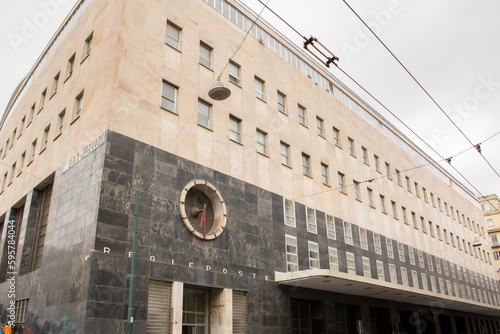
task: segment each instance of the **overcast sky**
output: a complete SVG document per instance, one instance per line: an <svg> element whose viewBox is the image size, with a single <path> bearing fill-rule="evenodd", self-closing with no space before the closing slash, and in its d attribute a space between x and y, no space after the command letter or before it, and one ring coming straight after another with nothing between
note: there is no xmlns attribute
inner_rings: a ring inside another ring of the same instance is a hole
<svg viewBox="0 0 500 334"><path fill-rule="evenodd" d="M500 0L471 1L467 0L416 1L378 0L363 1L348 0L348 2L399 58L475 145L500 131L500 33ZM470 147L469 143L414 82L341 0L270 0L268 5L303 35L315 37L340 58L339 65L438 151L444 157L452 156ZM73 6L76 0L25 0L0 2L0 114L4 110L13 91L23 76L27 74L40 54ZM500 194L500 179L475 150L472 149L452 159L452 164L484 195L492 193ZM337 70L332 67L331 72L358 94L435 159L440 159L383 109L363 93ZM481 144L482 154L500 172L500 134ZM298 44L302 43L300 37L265 10L262 17ZM258 0L242 0L258 13L263 7ZM448 167L449 171L461 182L476 193L469 184Z"/></svg>

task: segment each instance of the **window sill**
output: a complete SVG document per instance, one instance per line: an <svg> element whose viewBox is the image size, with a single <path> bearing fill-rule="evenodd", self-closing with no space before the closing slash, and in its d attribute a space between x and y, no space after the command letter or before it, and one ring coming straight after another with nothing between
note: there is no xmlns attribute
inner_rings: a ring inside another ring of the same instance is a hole
<svg viewBox="0 0 500 334"><path fill-rule="evenodd" d="M46 147L42 149L39 153L40 156L46 149Z"/></svg>
<svg viewBox="0 0 500 334"><path fill-rule="evenodd" d="M364 162L364 165L368 166L369 167L370 167L369 163Z"/></svg>
<svg viewBox="0 0 500 334"><path fill-rule="evenodd" d="M80 117L80 116L76 117L70 124L71 125L77 121Z"/></svg>
<svg viewBox="0 0 500 334"><path fill-rule="evenodd" d="M348 196L348 194L344 191L340 190L340 193L346 196Z"/></svg>
<svg viewBox="0 0 500 334"><path fill-rule="evenodd" d="M267 103L266 100L263 98L259 98L261 97L256 96L256 98L264 103L268 104Z"/></svg>
<svg viewBox="0 0 500 334"><path fill-rule="evenodd" d="M303 174L305 176L311 179L313 179L311 175Z"/></svg>
<svg viewBox="0 0 500 334"><path fill-rule="evenodd" d="M80 63L81 64L90 56L90 52L88 55L87 53Z"/></svg>
<svg viewBox="0 0 500 334"><path fill-rule="evenodd" d="M308 126L305 124L299 122L300 125L308 129Z"/></svg>
<svg viewBox="0 0 500 334"><path fill-rule="evenodd" d="M28 161L27 167L31 165L33 162L33 161L32 159L29 163Z"/></svg>
<svg viewBox="0 0 500 334"><path fill-rule="evenodd" d="M322 184L327 187L331 188L331 185L323 182Z"/></svg>
<svg viewBox="0 0 500 334"><path fill-rule="evenodd" d="M22 171L21 171L15 176L18 177L22 174Z"/></svg>
<svg viewBox="0 0 500 334"><path fill-rule="evenodd" d="M356 159L357 158L356 155L350 154L350 156Z"/></svg>
<svg viewBox="0 0 500 334"><path fill-rule="evenodd" d="M41 108L37 111L37 116L43 109L43 107Z"/></svg>
<svg viewBox="0 0 500 334"><path fill-rule="evenodd" d="M288 117L289 116L287 112L285 112L278 110L282 115L283 113L283 115Z"/></svg>
<svg viewBox="0 0 500 334"><path fill-rule="evenodd" d="M198 64L205 68L211 71L211 72L215 72L214 71L212 68L201 63Z"/></svg>
<svg viewBox="0 0 500 334"><path fill-rule="evenodd" d="M357 198L355 198L355 200L361 203L363 202L361 199Z"/></svg>
<svg viewBox="0 0 500 334"><path fill-rule="evenodd" d="M326 137L324 135L318 134L318 136L326 140Z"/></svg>
<svg viewBox="0 0 500 334"><path fill-rule="evenodd" d="M229 83L230 83L241 89L242 87L240 83L236 83L232 81L229 79Z"/></svg>
<svg viewBox="0 0 500 334"><path fill-rule="evenodd" d="M336 147L342 150L342 147L340 145L334 144L335 146Z"/></svg>
<svg viewBox="0 0 500 334"><path fill-rule="evenodd" d="M165 46L166 45L170 48L180 53L182 53L180 49L181 48L177 48L165 42Z"/></svg>
<svg viewBox="0 0 500 334"><path fill-rule="evenodd" d="M286 167L290 169L292 169L292 167L293 166L282 163L282 166Z"/></svg>
<svg viewBox="0 0 500 334"><path fill-rule="evenodd" d="M64 80L63 83L67 83L65 82L68 81L72 75L72 71Z"/></svg>
<svg viewBox="0 0 500 334"><path fill-rule="evenodd" d="M56 96L57 91L53 92L51 96L50 95L49 100L51 100L54 96L55 94Z"/></svg>
<svg viewBox="0 0 500 334"><path fill-rule="evenodd" d="M53 140L54 141L56 141L62 134L62 132L58 134Z"/></svg>
<svg viewBox="0 0 500 334"><path fill-rule="evenodd" d="M170 113L178 116L178 113L174 112L176 111L172 111L168 109L167 109L160 105L160 107L161 109L166 111Z"/></svg>
<svg viewBox="0 0 500 334"><path fill-rule="evenodd" d="M20 133L17 138L18 140L22 135L22 133Z"/></svg>
<svg viewBox="0 0 500 334"><path fill-rule="evenodd" d="M29 127L32 122L31 120L30 120L26 127L27 129Z"/></svg>
<svg viewBox="0 0 500 334"><path fill-rule="evenodd" d="M257 152L258 154L263 156L267 158L269 158L269 156L267 154L259 152Z"/></svg>
<svg viewBox="0 0 500 334"><path fill-rule="evenodd" d="M213 132L213 130L212 129L200 124L197 124L198 126L211 132Z"/></svg>
<svg viewBox="0 0 500 334"><path fill-rule="evenodd" d="M369 205L370 208L375 209L376 209L376 207L372 205Z"/></svg>
<svg viewBox="0 0 500 334"><path fill-rule="evenodd" d="M7 186L8 188L12 183L12 181L10 181Z"/></svg>
<svg viewBox="0 0 500 334"><path fill-rule="evenodd" d="M230 140L230 142L237 144L241 146L242 146L244 145L240 142L232 139L228 139Z"/></svg>

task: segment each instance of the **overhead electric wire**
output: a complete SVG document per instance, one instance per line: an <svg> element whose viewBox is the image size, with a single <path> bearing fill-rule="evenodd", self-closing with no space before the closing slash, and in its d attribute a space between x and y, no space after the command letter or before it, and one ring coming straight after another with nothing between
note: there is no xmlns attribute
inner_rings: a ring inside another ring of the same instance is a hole
<svg viewBox="0 0 500 334"><path fill-rule="evenodd" d="M339 70L351 80L361 89L373 99L388 112L394 117L423 143L427 146L444 161L448 162L451 168L453 168L457 174L471 186L481 197L485 198L487 202L491 204L481 192L461 173L451 164L451 160L445 158L423 139L413 130L397 116L381 102L376 98L366 89L357 81L351 76L344 71L337 63L334 63ZM277 14L270 8L260 0L257 0L262 4L270 11L274 14L283 22L288 26L296 33L306 41L309 40L290 24L282 18ZM472 146L477 149L477 146L475 145L467 138L467 139ZM441 110L440 106L435 102ZM431 96L429 97L434 101ZM434 165L431 161L430 164ZM482 156L481 152L479 152L481 155Z"/></svg>
<svg viewBox="0 0 500 334"><path fill-rule="evenodd" d="M500 175L482 153L479 144L474 144L460 128L451 118L438 103L423 86L407 68L398 58L387 46L379 37L348 3L344 0L343 1L365 26L375 37L401 66L415 82L422 90L431 100L446 117L453 125L463 136L470 144L472 147L476 148L477 151L492 170L500 179Z"/></svg>

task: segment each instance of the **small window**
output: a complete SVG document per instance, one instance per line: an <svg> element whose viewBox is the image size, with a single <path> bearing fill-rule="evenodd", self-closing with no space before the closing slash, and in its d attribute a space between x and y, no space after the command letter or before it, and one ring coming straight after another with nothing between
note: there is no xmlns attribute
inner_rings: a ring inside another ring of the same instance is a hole
<svg viewBox="0 0 500 334"><path fill-rule="evenodd" d="M26 155L26 151L24 151L21 155L18 169L18 173L17 176L19 176L22 172L24 165Z"/></svg>
<svg viewBox="0 0 500 334"><path fill-rule="evenodd" d="M291 236L289 235L285 235L286 251L287 268L287 272L291 272L298 271L298 260L297 241L296 237Z"/></svg>
<svg viewBox="0 0 500 334"><path fill-rule="evenodd" d="M255 77L255 96L260 99L264 101L265 99L265 84L263 80L257 77Z"/></svg>
<svg viewBox="0 0 500 334"><path fill-rule="evenodd" d="M339 188L340 192L346 194L346 190L345 175L342 173L338 172L338 176Z"/></svg>
<svg viewBox="0 0 500 334"><path fill-rule="evenodd" d="M210 69L212 68L212 48L206 44L202 42L200 42L200 46L199 61L200 64Z"/></svg>
<svg viewBox="0 0 500 334"><path fill-rule="evenodd" d="M407 190L408 192L412 192L411 187L411 182L409 177L408 176L404 177L406 178Z"/></svg>
<svg viewBox="0 0 500 334"><path fill-rule="evenodd" d="M414 250L412 247L408 246L408 252L409 256L410 264L415 265L415 261Z"/></svg>
<svg viewBox="0 0 500 334"><path fill-rule="evenodd" d="M197 124L206 128L210 129L211 127L211 105L203 101L199 100L198 103L198 109Z"/></svg>
<svg viewBox="0 0 500 334"><path fill-rule="evenodd" d="M385 162L386 171L386 175L389 180L392 180L391 169L391 167L389 163Z"/></svg>
<svg viewBox="0 0 500 334"><path fill-rule="evenodd" d="M373 194L373 190L369 188L367 188L368 199L369 201L369 206L375 208L375 206Z"/></svg>
<svg viewBox="0 0 500 334"><path fill-rule="evenodd" d="M328 185L329 185L329 168L327 164L321 163L321 168L322 180L323 184Z"/></svg>
<svg viewBox="0 0 500 334"><path fill-rule="evenodd" d="M162 86L161 107L166 110L171 112L176 113L176 108L177 94L178 88L164 81L163 80Z"/></svg>
<svg viewBox="0 0 500 334"><path fill-rule="evenodd" d="M284 207L285 223L286 225L294 227L296 226L295 219L295 213L294 200L284 199Z"/></svg>
<svg viewBox="0 0 500 334"><path fill-rule="evenodd" d="M241 137L240 133L241 131L241 120L231 115L229 117L229 139L238 143L241 143Z"/></svg>
<svg viewBox="0 0 500 334"><path fill-rule="evenodd" d="M267 133L264 132L258 129L256 130L257 146L257 152L264 155L267 155Z"/></svg>
<svg viewBox="0 0 500 334"><path fill-rule="evenodd" d="M363 160L364 164L369 165L369 159L368 150L364 147L362 147Z"/></svg>
<svg viewBox="0 0 500 334"><path fill-rule="evenodd" d="M434 237L435 237L434 227L432 222L430 221L428 221L429 225L429 231L431 236Z"/></svg>
<svg viewBox="0 0 500 334"><path fill-rule="evenodd" d="M340 130L336 129L338 128L333 127L333 133L334 143L337 147L341 148L340 134Z"/></svg>
<svg viewBox="0 0 500 334"><path fill-rule="evenodd" d="M489 219L487 220L488 226L489 227L493 227L494 225L493 219Z"/></svg>
<svg viewBox="0 0 500 334"><path fill-rule="evenodd" d="M286 103L286 95L278 91L277 94L278 107L278 111L279 111L284 114L287 114Z"/></svg>
<svg viewBox="0 0 500 334"><path fill-rule="evenodd" d="M355 256L353 253L347 252L346 253L346 258L348 274L356 275L355 260Z"/></svg>
<svg viewBox="0 0 500 334"><path fill-rule="evenodd" d="M361 194L360 183L358 181L354 180L353 179L354 189L355 199L359 201L362 201Z"/></svg>
<svg viewBox="0 0 500 334"><path fill-rule="evenodd" d="M75 98L75 100L74 115L75 115L74 120L78 119L80 117L82 110L83 103L83 99L84 91L80 92Z"/></svg>
<svg viewBox="0 0 500 334"><path fill-rule="evenodd" d="M33 119L35 111L36 106L35 102L31 107L30 109L28 121L27 128L30 125Z"/></svg>
<svg viewBox="0 0 500 334"><path fill-rule="evenodd" d="M22 120L21 118L21 122L19 128L18 138L21 137L21 136L23 132L26 121L26 116L23 116Z"/></svg>
<svg viewBox="0 0 500 334"><path fill-rule="evenodd" d="M407 213L407 209L406 208L402 206L401 208L402 210L402 215L404 224L407 224L408 225Z"/></svg>
<svg viewBox="0 0 500 334"><path fill-rule="evenodd" d="M394 254L393 245L392 239L386 238L387 256L390 258L394 258Z"/></svg>
<svg viewBox="0 0 500 334"><path fill-rule="evenodd" d="M351 223L347 222L344 221L344 235L345 243L351 245L353 244L352 229Z"/></svg>
<svg viewBox="0 0 500 334"><path fill-rule="evenodd" d="M431 255L429 254L427 254L428 269L431 271L435 270L434 269Z"/></svg>
<svg viewBox="0 0 500 334"><path fill-rule="evenodd" d="M368 250L368 245L367 234L366 229L362 228L359 229L360 233L360 245L362 249Z"/></svg>
<svg viewBox="0 0 500 334"><path fill-rule="evenodd" d="M382 261L376 260L377 270L378 280L385 281L385 277L384 266Z"/></svg>
<svg viewBox="0 0 500 334"><path fill-rule="evenodd" d="M54 78L53 81L52 96L57 93L58 85L59 81L60 73L59 71Z"/></svg>
<svg viewBox="0 0 500 334"><path fill-rule="evenodd" d="M2 182L0 190L0 194L3 193L7 184L8 172L5 172L5 174L3 176Z"/></svg>
<svg viewBox="0 0 500 334"><path fill-rule="evenodd" d="M239 86L241 82L240 77L240 66L235 63L231 61L229 63L229 81Z"/></svg>
<svg viewBox="0 0 500 334"><path fill-rule="evenodd" d="M421 224L421 228L423 233L427 233L427 231L425 223L425 218L421 216L420 218Z"/></svg>
<svg viewBox="0 0 500 334"><path fill-rule="evenodd" d="M299 123L302 125L307 127L307 113L306 108L300 105L298 105L298 111Z"/></svg>
<svg viewBox="0 0 500 334"><path fill-rule="evenodd" d="M380 158L376 155L374 155L375 165L376 171L379 173L381 173L380 160Z"/></svg>
<svg viewBox="0 0 500 334"><path fill-rule="evenodd" d="M397 182L399 186L402 186L402 182L401 175L400 171L396 169L395 171L396 173L397 178Z"/></svg>
<svg viewBox="0 0 500 334"><path fill-rule="evenodd" d="M349 152L351 156L356 157L355 144L354 140L352 138L348 138L348 142Z"/></svg>
<svg viewBox="0 0 500 334"><path fill-rule="evenodd" d="M19 324L24 323L26 323L28 315L29 303L29 298L25 298L25 299L16 300L15 303L15 314L16 316L15 323Z"/></svg>
<svg viewBox="0 0 500 334"><path fill-rule="evenodd" d="M381 208L382 212L386 214L387 212L385 202L385 196L381 195L380 196L380 200Z"/></svg>
<svg viewBox="0 0 500 334"><path fill-rule="evenodd" d="M289 145L283 142L280 142L281 159L281 163L286 166L290 166L290 157L289 153L290 147Z"/></svg>
<svg viewBox="0 0 500 334"><path fill-rule="evenodd" d="M411 215L412 214L413 227L418 230L418 226L416 213L412 211Z"/></svg>
<svg viewBox="0 0 500 334"><path fill-rule="evenodd" d="M428 202L428 197L426 188L423 187L422 189L424 198L424 200L427 204ZM453 210L453 206L452 208L451 211L452 209L453 219L454 217Z"/></svg>
<svg viewBox="0 0 500 334"><path fill-rule="evenodd" d="M319 257L319 249L318 244L314 242L308 241L309 261L309 265L310 269L320 268Z"/></svg>
<svg viewBox="0 0 500 334"><path fill-rule="evenodd" d="M338 257L338 253L337 249L332 247L328 247L329 255L329 257L330 269L334 271L339 271Z"/></svg>
<svg viewBox="0 0 500 334"><path fill-rule="evenodd" d="M306 208L306 213L307 227L307 231L311 233L317 233L317 229L316 214L315 210L311 208L307 207Z"/></svg>
<svg viewBox="0 0 500 334"><path fill-rule="evenodd" d="M30 158L28 163L29 165L32 161L33 162L36 150L37 140L36 138L32 143L31 147L31 151Z"/></svg>
<svg viewBox="0 0 500 334"><path fill-rule="evenodd" d="M83 59L85 59L90 55L93 41L93 32L86 38L84 46L84 54Z"/></svg>
<svg viewBox="0 0 500 334"><path fill-rule="evenodd" d="M414 182L415 192L416 195L419 199L420 197L420 195L419 186L417 182Z"/></svg>
<svg viewBox="0 0 500 334"><path fill-rule="evenodd" d="M326 220L327 236L328 238L333 239L335 240L336 238L335 222L333 216L327 215L326 216Z"/></svg>
<svg viewBox="0 0 500 334"><path fill-rule="evenodd" d="M38 113L43 109L46 96L47 90L47 88L42 92L40 100Z"/></svg>
<svg viewBox="0 0 500 334"><path fill-rule="evenodd" d="M72 74L74 69L74 65L76 53L74 53L68 60L67 66L67 70L66 81Z"/></svg>
<svg viewBox="0 0 500 334"><path fill-rule="evenodd" d="M382 254L381 242L380 235L376 233L373 233L374 245L374 249L376 254Z"/></svg>
<svg viewBox="0 0 500 334"><path fill-rule="evenodd" d="M396 284L398 283L397 279L396 266L393 264L389 264L390 274L390 278L392 283Z"/></svg>
<svg viewBox="0 0 500 334"><path fill-rule="evenodd" d="M325 137L324 130L324 121L320 117L316 117L317 123L317 132L319 136L324 137Z"/></svg>
<svg viewBox="0 0 500 334"><path fill-rule="evenodd" d="M405 286L409 286L407 270L406 268L402 267L401 269L402 285Z"/></svg>
<svg viewBox="0 0 500 334"><path fill-rule="evenodd" d="M396 202L392 201L391 200L391 204L393 213L393 218L395 219L399 219L398 215L397 206Z"/></svg>
<svg viewBox="0 0 500 334"><path fill-rule="evenodd" d="M16 163L14 163L11 167L10 175L9 179L8 184L9 186L13 181L14 176L16 172Z"/></svg>
<svg viewBox="0 0 500 334"><path fill-rule="evenodd" d="M369 278L371 278L371 272L370 261L368 257L364 257L363 255L362 259L363 269L363 276Z"/></svg>
<svg viewBox="0 0 500 334"><path fill-rule="evenodd" d="M41 153L47 148L48 136L49 138L50 125L44 129L44 133L43 133L41 149L40 153Z"/></svg>
<svg viewBox="0 0 500 334"><path fill-rule="evenodd" d="M307 176L311 176L310 161L310 156L304 153L302 153L302 160L303 174Z"/></svg>
<svg viewBox="0 0 500 334"><path fill-rule="evenodd" d="M58 136L62 134L64 124L64 120L66 109L65 109L59 113L58 118L58 123L57 135L55 136Z"/></svg>
<svg viewBox="0 0 500 334"><path fill-rule="evenodd" d="M179 27L168 21L167 20L166 34L166 38L165 43L173 48L177 50L180 50L181 33L181 29Z"/></svg>

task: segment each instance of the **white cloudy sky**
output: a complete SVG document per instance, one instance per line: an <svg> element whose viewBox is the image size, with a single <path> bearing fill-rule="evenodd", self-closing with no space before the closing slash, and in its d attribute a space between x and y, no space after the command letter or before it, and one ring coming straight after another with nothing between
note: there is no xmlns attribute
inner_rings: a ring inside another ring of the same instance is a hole
<svg viewBox="0 0 500 334"><path fill-rule="evenodd" d="M500 2L496 0L471 1L467 0L372 0L368 1L348 0L349 4L375 29L381 38L451 117L474 144L479 143L500 131L500 115L497 110L500 105L500 22ZM342 0L270 0L268 5L304 35L316 37L340 58L339 65L363 85L417 133L434 147L444 157L452 156L470 147L468 142L419 88L381 45L364 27ZM25 0L21 1L3 1L0 5L0 113L4 110L12 92L22 77L26 74L74 4L76 0ZM452 160L452 164L483 194L500 193L500 179L475 150L471 149ZM385 117L404 132L433 157L438 159L425 145L404 129L402 125L362 92L336 69L331 72L366 100ZM500 172L500 134L481 144L483 156ZM301 39L266 10L262 16L295 42L302 43ZM258 0L242 0L258 13L263 7ZM459 180L472 189L458 174Z"/></svg>

